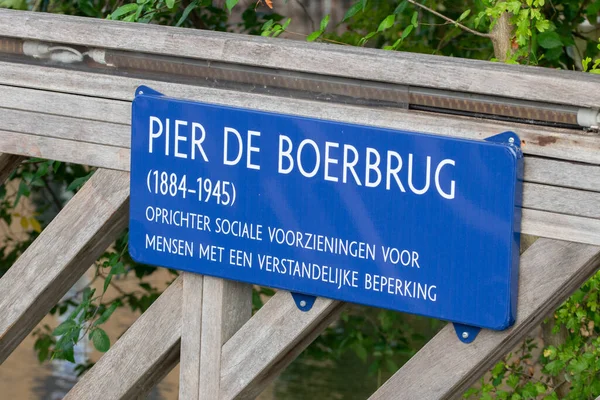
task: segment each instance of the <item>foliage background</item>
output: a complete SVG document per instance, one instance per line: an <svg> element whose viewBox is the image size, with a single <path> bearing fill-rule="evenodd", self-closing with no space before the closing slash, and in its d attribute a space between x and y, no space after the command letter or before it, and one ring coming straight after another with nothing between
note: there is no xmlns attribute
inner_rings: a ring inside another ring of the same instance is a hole
<svg viewBox="0 0 600 400"><path fill-rule="evenodd" d="M295 32L294 22L285 16L286 4L273 0L238 4L238 0L227 0L222 4L207 0L140 0L124 4L124 0L0 0L0 7L150 23L333 43L340 45L365 46L395 51L406 51L534 65L599 73L598 21L600 0L478 0L461 2L360 0L346 8L344 19L333 21L329 15L318 21L313 32ZM598 305L600 277L597 273L540 326L537 335L526 340L485 375L479 383L465 393L465 397L485 399L593 399L600 394L600 311ZM101 280L103 290L97 292L89 286L55 306L50 313L63 316L64 320L58 327L43 326L37 330L35 347L40 363L55 358L75 362L73 348L85 335L100 352L108 351L111 342L102 327L117 308L128 308L134 312L144 312L160 294L161 290L143 279L155 273L156 268L135 263L128 255L126 233L96 262L93 282ZM303 353L304 358L322 362L340 360L350 352L366 365L378 386L394 372L442 326L442 322L388 311L352 306ZM18 222L25 235L8 230L0 246L0 277L94 172L91 168L32 158L22 165L0 189L0 218L8 228ZM115 279L125 275L133 275L140 281L136 290L122 290ZM273 292L266 288L255 288L253 307L257 310ZM117 288L118 296L107 300L104 295L109 287ZM87 361L77 364L78 373L84 373L92 364ZM28 197L30 206L24 213L22 205ZM170 270L172 279L178 274Z"/></svg>

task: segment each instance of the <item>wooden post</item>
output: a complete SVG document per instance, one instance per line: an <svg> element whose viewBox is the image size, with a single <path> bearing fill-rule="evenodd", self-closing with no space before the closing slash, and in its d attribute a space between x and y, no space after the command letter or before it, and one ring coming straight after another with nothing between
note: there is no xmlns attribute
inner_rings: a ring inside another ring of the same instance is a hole
<svg viewBox="0 0 600 400"><path fill-rule="evenodd" d="M180 398L193 400L208 399L216 399L220 398L221 366L222 346L251 316L252 285L210 277L205 277L185 272L184 277L182 325L182 337L180 375Z"/></svg>
<svg viewBox="0 0 600 400"><path fill-rule="evenodd" d="M182 274L183 284L183 299L181 347L180 362L179 399L199 400L199 395L200 363L201 355L202 311L203 290L204 276L185 272Z"/></svg>

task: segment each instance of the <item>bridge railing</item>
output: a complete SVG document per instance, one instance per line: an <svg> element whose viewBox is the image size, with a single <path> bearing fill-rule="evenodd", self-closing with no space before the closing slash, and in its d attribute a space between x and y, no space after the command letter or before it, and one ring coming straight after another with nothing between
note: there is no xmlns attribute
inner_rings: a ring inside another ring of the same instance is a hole
<svg viewBox="0 0 600 400"><path fill-rule="evenodd" d="M525 158L522 233L541 237L521 255L517 322L509 331L483 331L470 346L460 343L448 325L373 395L373 399L436 399L457 397L572 293L600 266L600 138L596 128L586 129L578 124L593 125L600 98L600 77L587 74L451 58L260 38L240 35L3 10L0 14L0 153L0 176L3 180L26 157L38 157L99 167L94 175L0 280L0 363L4 360L126 227L128 216L131 101L137 86L144 84L173 97L324 119L467 138L484 138L510 129L520 135ZM180 399L235 399L256 397L340 313L345 304L320 297L309 312L300 312L288 292L279 291L252 317L250 285L185 273L174 282L66 396L71 399L121 399L142 397L180 361ZM39 42L71 47L77 57L67 65L41 56Z"/></svg>

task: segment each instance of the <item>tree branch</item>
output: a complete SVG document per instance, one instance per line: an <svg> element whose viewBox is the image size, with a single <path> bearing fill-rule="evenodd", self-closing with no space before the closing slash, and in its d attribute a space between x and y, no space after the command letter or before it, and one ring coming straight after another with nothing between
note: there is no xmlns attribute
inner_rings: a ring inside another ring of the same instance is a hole
<svg viewBox="0 0 600 400"><path fill-rule="evenodd" d="M455 25L463 30L478 36L492 39L492 35L488 33L483 33L472 29L434 10L424 5L419 3L414 0L407 0L408 2L421 8Z"/></svg>

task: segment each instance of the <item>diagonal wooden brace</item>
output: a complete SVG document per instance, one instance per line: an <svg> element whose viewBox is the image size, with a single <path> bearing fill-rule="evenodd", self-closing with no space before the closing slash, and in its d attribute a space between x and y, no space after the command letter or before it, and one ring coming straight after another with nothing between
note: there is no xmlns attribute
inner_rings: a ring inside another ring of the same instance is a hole
<svg viewBox="0 0 600 400"><path fill-rule="evenodd" d="M0 153L0 185L2 185L12 172L26 157L16 155Z"/></svg>
<svg viewBox="0 0 600 400"><path fill-rule="evenodd" d="M25 337L126 227L128 214L129 180L129 173L107 170L98 170L77 194L43 231L36 240L18 259L0 281L0 364L4 361Z"/></svg>
<svg viewBox="0 0 600 400"><path fill-rule="evenodd" d="M539 238L521 257L518 310L516 323L511 329L499 332L483 330L472 344L464 345L458 339L452 326L448 325L430 341L372 396L371 400L394 399L414 399L425 400L459 398L464 391L487 371L557 307L600 267L600 247Z"/></svg>

